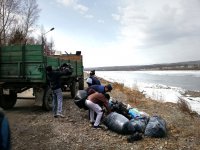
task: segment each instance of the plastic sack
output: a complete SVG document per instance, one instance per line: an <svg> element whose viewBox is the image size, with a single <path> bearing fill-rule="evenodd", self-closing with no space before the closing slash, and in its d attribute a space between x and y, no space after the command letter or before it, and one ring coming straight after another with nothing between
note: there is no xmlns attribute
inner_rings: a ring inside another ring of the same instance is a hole
<svg viewBox="0 0 200 150"><path fill-rule="evenodd" d="M123 115L124 116L129 119L131 119L131 117L128 113L127 105L121 102L115 101L109 101L109 105L112 111L116 112Z"/></svg>
<svg viewBox="0 0 200 150"><path fill-rule="evenodd" d="M141 117L139 116L141 116L139 111L135 108L132 108L128 110L129 115L130 113L131 118Z"/></svg>
<svg viewBox="0 0 200 150"><path fill-rule="evenodd" d="M130 121L127 119L127 118L120 114L115 112L110 113L108 116L106 116L103 122L108 128L109 129L115 132L122 134L126 134L126 128L125 130L124 125L128 122Z"/></svg>
<svg viewBox="0 0 200 150"><path fill-rule="evenodd" d="M165 137L167 133L166 127L166 123L165 120L158 116L153 116L152 118L151 116L145 130L145 134L146 136L159 138L160 137Z"/></svg>
<svg viewBox="0 0 200 150"><path fill-rule="evenodd" d="M141 117L145 118L149 120L150 116L150 115L145 112L141 111L140 112L140 117Z"/></svg>
<svg viewBox="0 0 200 150"><path fill-rule="evenodd" d="M133 134L137 132L142 133L144 133L147 123L148 120L145 118L138 118L136 119L132 119L124 125L125 131L126 129L127 134Z"/></svg>
<svg viewBox="0 0 200 150"><path fill-rule="evenodd" d="M86 110L88 109L86 105L85 106L85 102L87 98L87 92L84 90L78 90L75 96L74 101L74 102L80 109L83 108Z"/></svg>

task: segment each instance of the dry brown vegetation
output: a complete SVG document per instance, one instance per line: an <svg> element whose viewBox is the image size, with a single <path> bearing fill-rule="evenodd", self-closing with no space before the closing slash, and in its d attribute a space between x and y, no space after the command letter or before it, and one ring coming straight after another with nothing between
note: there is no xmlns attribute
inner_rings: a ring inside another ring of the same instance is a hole
<svg viewBox="0 0 200 150"><path fill-rule="evenodd" d="M11 110L5 112L10 122L12 137L12 150L50 150L54 149L59 150L81 150L86 149L95 150L93 149L106 150L146 150L200 150L200 119L199 115L192 113L188 113L187 107L184 102L180 105L172 103L164 103L145 98L145 96L137 90L126 88L123 84L113 83L113 91L110 93L111 97L126 104L129 104L134 107L151 115L159 115L166 121L168 134L166 138L149 138L144 136L142 140L131 143L127 143L127 136L118 134L109 130L96 130L91 128L88 118L88 111L80 109L76 106L71 98L69 93L65 93L63 106L65 118L61 118L57 119L53 118L52 113L43 111L42 108L31 105L27 105L21 101ZM101 83L104 84L109 83L101 78Z"/></svg>
<svg viewBox="0 0 200 150"><path fill-rule="evenodd" d="M173 146L171 147L165 147L165 149L200 149L200 115L193 111L192 111L190 106L188 102L181 98L180 97L177 103L178 104L167 102L165 103L146 98L143 94L136 89L136 90L125 87L123 84L116 83L112 83L113 86L115 91L112 91L111 95L117 99L123 101L123 102L139 109L140 110L142 110L151 115L158 115L165 119L167 123L168 135L167 140L171 141ZM195 91L194 96L200 95L200 93L196 92ZM109 81L103 81L103 84L107 83ZM191 91L186 94L190 93L193 93ZM122 97L123 94L123 99Z"/></svg>
<svg viewBox="0 0 200 150"><path fill-rule="evenodd" d="M190 114L192 113L191 107L187 101L182 98L179 97L179 99L177 103L180 110L183 112Z"/></svg>

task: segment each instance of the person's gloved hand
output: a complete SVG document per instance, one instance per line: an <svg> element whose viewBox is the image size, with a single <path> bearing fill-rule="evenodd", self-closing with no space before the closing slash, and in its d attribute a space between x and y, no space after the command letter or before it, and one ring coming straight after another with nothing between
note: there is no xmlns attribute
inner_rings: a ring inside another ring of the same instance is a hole
<svg viewBox="0 0 200 150"><path fill-rule="evenodd" d="M67 75L71 75L73 72L73 70L69 68L64 68L63 70L66 74Z"/></svg>

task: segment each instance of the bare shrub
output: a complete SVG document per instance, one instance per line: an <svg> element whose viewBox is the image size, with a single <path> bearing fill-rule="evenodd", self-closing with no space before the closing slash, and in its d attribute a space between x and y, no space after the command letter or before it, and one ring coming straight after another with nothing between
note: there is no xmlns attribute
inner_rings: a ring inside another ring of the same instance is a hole
<svg viewBox="0 0 200 150"><path fill-rule="evenodd" d="M180 110L185 113L191 114L192 112L190 104L184 99L179 97L178 100L178 102L177 103Z"/></svg>
<svg viewBox="0 0 200 150"><path fill-rule="evenodd" d="M112 84L114 88L119 90L124 91L124 84L123 83L119 83L115 82Z"/></svg>
<svg viewBox="0 0 200 150"><path fill-rule="evenodd" d="M100 79L102 84L105 85L109 83L111 83L115 91L112 91L111 95L114 95L115 92L115 97L113 97L114 99L126 101L131 103L135 104L135 105L139 103L141 99L143 99L145 97L143 93L139 91L139 89L136 84L135 87L131 89L131 88L126 87L123 83L114 82L112 83L111 82L99 77L97 78Z"/></svg>

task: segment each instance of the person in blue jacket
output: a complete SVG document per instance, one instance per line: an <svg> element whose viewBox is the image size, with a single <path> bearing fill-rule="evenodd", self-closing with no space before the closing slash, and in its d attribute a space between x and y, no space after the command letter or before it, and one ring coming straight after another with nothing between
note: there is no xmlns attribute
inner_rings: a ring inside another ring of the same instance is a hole
<svg viewBox="0 0 200 150"><path fill-rule="evenodd" d="M86 83L88 84L88 88L89 87L93 85L101 85L101 83L97 77L95 75L95 70L92 70L90 73L90 75L87 79Z"/></svg>
<svg viewBox="0 0 200 150"><path fill-rule="evenodd" d="M93 85L91 86L86 90L88 95L90 95L94 93L94 92L98 92L104 94L107 92L111 92L112 90L113 89L111 84L106 84L108 85Z"/></svg>
<svg viewBox="0 0 200 150"><path fill-rule="evenodd" d="M0 112L0 150L11 150L11 139L10 130L9 123L5 115L1 110Z"/></svg>

